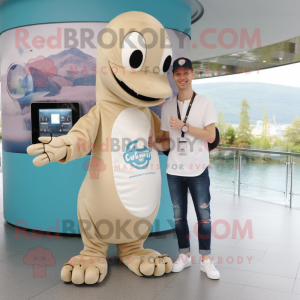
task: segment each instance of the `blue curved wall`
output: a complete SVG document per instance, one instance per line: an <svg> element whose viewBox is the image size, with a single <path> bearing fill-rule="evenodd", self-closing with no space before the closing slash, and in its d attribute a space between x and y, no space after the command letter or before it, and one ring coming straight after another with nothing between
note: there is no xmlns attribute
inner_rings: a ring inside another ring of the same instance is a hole
<svg viewBox="0 0 300 300"><path fill-rule="evenodd" d="M187 4L179 0L153 0L149 1L139 0L117 0L112 1L102 0L53 0L49 1L33 0L8 0L0 6L0 33L9 29L27 25L37 24L71 22L108 22L118 15L128 11L140 11L148 13L156 18L167 28L178 30L186 33L190 36L191 20L191 9Z"/></svg>

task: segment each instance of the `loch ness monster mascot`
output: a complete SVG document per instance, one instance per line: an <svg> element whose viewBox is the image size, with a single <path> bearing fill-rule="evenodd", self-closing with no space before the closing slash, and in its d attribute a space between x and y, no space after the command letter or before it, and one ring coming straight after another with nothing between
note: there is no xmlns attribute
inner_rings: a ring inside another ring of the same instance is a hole
<svg viewBox="0 0 300 300"><path fill-rule="evenodd" d="M158 105L171 95L171 89L166 74L172 62L172 50L168 35L161 23L149 14L131 11L119 15L109 22L103 33L97 50L96 105L74 125L67 135L56 137L39 137L40 143L29 146L26 151L31 155L38 155L33 160L34 166L42 166L50 162L58 162L62 164L83 157L90 152L88 145L94 145L90 161L101 164L98 178L87 173L79 191L77 209L79 226L84 247L80 254L71 258L62 268L61 277L63 281L78 284L93 284L103 281L107 273L107 252L109 244L116 244L120 260L133 272L139 276L161 276L165 273L171 273L172 262L168 255L149 249L144 249L143 244L148 236L159 209L161 193L161 177L158 152L145 144L153 131L157 141L161 139L163 133L160 129L160 118L148 108ZM115 230L117 225L121 226L126 223L126 233ZM120 146L118 151L113 149L112 140L119 141ZM109 140L109 149L102 152L99 145L107 144ZM125 140L130 141L123 150L121 143ZM147 167L154 164L153 170ZM155 35L159 39L155 43Z"/></svg>

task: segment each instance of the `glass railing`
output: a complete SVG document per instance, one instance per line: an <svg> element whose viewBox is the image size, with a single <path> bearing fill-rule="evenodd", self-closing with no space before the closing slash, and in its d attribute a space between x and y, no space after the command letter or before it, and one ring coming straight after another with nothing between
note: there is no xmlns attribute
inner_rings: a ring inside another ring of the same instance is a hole
<svg viewBox="0 0 300 300"><path fill-rule="evenodd" d="M283 152L279 151L240 148L222 147L218 147L210 153L210 161L211 167L209 171L211 182L211 189L227 192L233 192L234 195L240 195L261 200L280 204L300 209L300 153Z"/></svg>
<svg viewBox="0 0 300 300"><path fill-rule="evenodd" d="M209 170L210 182L210 188L221 191L233 193L235 194L237 177L237 152L231 149L222 149L219 147L211 152L210 153L210 166Z"/></svg>
<svg viewBox="0 0 300 300"><path fill-rule="evenodd" d="M300 156L294 156L293 159L293 169L294 167L293 173L292 184L291 182L291 178L289 179L290 185L291 187L292 185L292 203L291 205L292 207L300 209Z"/></svg>

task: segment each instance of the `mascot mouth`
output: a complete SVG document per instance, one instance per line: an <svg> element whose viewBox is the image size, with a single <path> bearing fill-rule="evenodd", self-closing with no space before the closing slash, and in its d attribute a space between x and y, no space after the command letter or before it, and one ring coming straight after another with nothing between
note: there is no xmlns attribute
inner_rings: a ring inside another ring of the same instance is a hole
<svg viewBox="0 0 300 300"><path fill-rule="evenodd" d="M116 80L122 89L127 92L131 96L140 100L147 101L154 101L162 99L160 98L153 98L146 96L138 94L133 90L128 87L124 82L119 80L111 69L112 73L114 76Z"/></svg>

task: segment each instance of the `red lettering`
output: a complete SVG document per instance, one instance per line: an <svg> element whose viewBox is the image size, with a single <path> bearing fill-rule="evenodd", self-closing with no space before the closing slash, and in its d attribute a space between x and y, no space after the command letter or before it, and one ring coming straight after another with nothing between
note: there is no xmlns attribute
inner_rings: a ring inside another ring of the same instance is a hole
<svg viewBox="0 0 300 300"><path fill-rule="evenodd" d="M205 40L206 35L209 33L215 33L218 31L214 28L208 28L204 30L203 30L200 35L200 42L205 48L209 49L213 49L217 47L217 45L215 44L208 44Z"/></svg>
<svg viewBox="0 0 300 300"><path fill-rule="evenodd" d="M73 69L72 65L70 68L70 74L78 74L78 72L77 65L73 71Z"/></svg>
<svg viewBox="0 0 300 300"><path fill-rule="evenodd" d="M28 39L29 35L29 33L27 29L23 28L16 28L15 31L15 45L16 49L19 49L21 46L21 42L25 47L25 48L29 49L31 48L29 44L25 41ZM25 34L21 37L21 33Z"/></svg>
<svg viewBox="0 0 300 300"><path fill-rule="evenodd" d="M59 49L62 48L61 43L62 38L61 37L61 28L57 28L57 36L50 36L47 41L47 46L51 49L57 49L55 48ZM52 41L55 41L56 39L56 45L54 45L53 46Z"/></svg>
<svg viewBox="0 0 300 300"><path fill-rule="evenodd" d="M44 37L40 36L37 36L33 38L32 43L34 48L41 49L45 47L46 46L41 44L40 46L38 43L45 43L45 41Z"/></svg>

